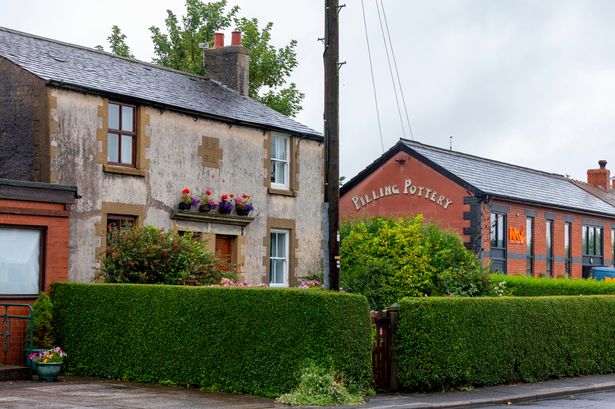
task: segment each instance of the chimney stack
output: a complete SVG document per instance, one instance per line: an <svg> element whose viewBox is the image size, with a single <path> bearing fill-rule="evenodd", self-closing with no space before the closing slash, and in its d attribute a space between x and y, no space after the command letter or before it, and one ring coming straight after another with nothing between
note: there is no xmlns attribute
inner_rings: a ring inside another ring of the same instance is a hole
<svg viewBox="0 0 615 409"><path fill-rule="evenodd" d="M208 78L219 82L245 96L248 96L249 84L249 51L241 45L241 32L234 31L232 35L230 46L224 46L224 33L214 33L214 44L213 48L206 48L203 52L203 61L205 74Z"/></svg>
<svg viewBox="0 0 615 409"><path fill-rule="evenodd" d="M602 188L606 191L610 191L611 189L610 170L606 169L607 161L605 160L601 160L598 162L600 169L589 169L587 172L587 183L593 185L598 186Z"/></svg>

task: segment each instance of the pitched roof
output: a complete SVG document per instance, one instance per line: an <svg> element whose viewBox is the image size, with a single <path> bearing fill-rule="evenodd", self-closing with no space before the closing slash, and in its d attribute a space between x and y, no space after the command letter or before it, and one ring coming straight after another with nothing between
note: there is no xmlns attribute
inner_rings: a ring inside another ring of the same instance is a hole
<svg viewBox="0 0 615 409"><path fill-rule="evenodd" d="M48 83L62 87L81 89L88 92L117 97L121 96L158 106L235 123L288 132L293 134L321 140L323 135L316 131L212 80L199 76L165 68L136 60L119 57L108 53L44 38L0 27L0 56L30 72Z"/></svg>
<svg viewBox="0 0 615 409"><path fill-rule="evenodd" d="M395 146L342 187L341 194L345 193L399 151L404 151L422 161L479 196L484 195L525 203L611 216L615 216L615 207L586 189L580 187L564 176L532 169L427 145L413 141L401 139Z"/></svg>

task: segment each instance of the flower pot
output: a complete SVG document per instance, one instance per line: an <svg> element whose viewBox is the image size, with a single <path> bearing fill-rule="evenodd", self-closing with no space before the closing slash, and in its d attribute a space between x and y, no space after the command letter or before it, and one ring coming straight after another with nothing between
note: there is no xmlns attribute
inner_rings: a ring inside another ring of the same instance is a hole
<svg viewBox="0 0 615 409"><path fill-rule="evenodd" d="M221 204L219 207L219 213L222 214L229 214L232 212L233 208L232 206Z"/></svg>
<svg viewBox="0 0 615 409"><path fill-rule="evenodd" d="M181 210L190 210L191 206L191 204L187 203L180 202L178 205L178 208Z"/></svg>
<svg viewBox="0 0 615 409"><path fill-rule="evenodd" d="M49 362L45 363L41 362L37 362L37 370L40 381L57 381L57 377L61 370L63 362Z"/></svg>
<svg viewBox="0 0 615 409"><path fill-rule="evenodd" d="M200 205L199 210L201 212L210 212L211 208L212 207L208 204L203 204L205 205Z"/></svg>
<svg viewBox="0 0 615 409"><path fill-rule="evenodd" d="M236 210L237 215L242 216L248 216L251 210L252 209L243 208L239 208L239 206Z"/></svg>

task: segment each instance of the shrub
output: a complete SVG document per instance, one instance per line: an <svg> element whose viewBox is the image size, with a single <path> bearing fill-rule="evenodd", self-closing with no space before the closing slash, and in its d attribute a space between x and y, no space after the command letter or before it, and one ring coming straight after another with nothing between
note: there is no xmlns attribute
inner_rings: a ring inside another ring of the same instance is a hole
<svg viewBox="0 0 615 409"><path fill-rule="evenodd" d="M149 382L172 382L182 385L197 385L208 390L243 392L266 396L278 396L298 386L301 369L307 361L332 369L342 376L348 387L366 389L371 381L371 328L367 302L362 296L317 290L213 287L204 287L63 283L54 283L52 287L56 331L59 341L68 354L67 369L74 374Z"/></svg>
<svg viewBox="0 0 615 409"><path fill-rule="evenodd" d="M312 405L325 406L355 404L363 403L363 396L357 393L353 394L349 393L341 380L331 371L311 364L303 369L298 387L290 393L282 395L278 399L279 402L291 405Z"/></svg>
<svg viewBox="0 0 615 409"><path fill-rule="evenodd" d="M233 269L207 252L199 241L189 233L181 236L175 231L166 231L150 226L142 227L134 226L130 228L113 229L108 237L106 250L101 259L101 266L98 280L111 283L172 284L202 285L219 283L222 278L237 279Z"/></svg>
<svg viewBox="0 0 615 409"><path fill-rule="evenodd" d="M491 385L521 381L534 382L552 377L575 376L611 372L615 371L615 327L608 318L615 315L615 297L611 296L564 297L430 298L406 298L400 302L398 334L398 377L401 387L412 390L439 390L467 386Z"/></svg>
<svg viewBox="0 0 615 409"><path fill-rule="evenodd" d="M569 295L600 295L615 294L615 282L601 281L597 281L592 279L548 278L539 278L523 276L507 276L499 274L495 274L490 276L491 283L505 282L507 288L511 290L513 296L546 296Z"/></svg>
<svg viewBox="0 0 615 409"><path fill-rule="evenodd" d="M55 342L54 332L52 324L53 312L53 305L51 299L45 292L41 292L33 305L32 332L32 342L33 348L42 349L49 349L53 347ZM28 323L27 334L29 340L30 332L29 325Z"/></svg>
<svg viewBox="0 0 615 409"><path fill-rule="evenodd" d="M422 215L411 219L392 220L383 218L368 219L357 222L347 222L342 225L340 253L341 259L341 285L346 291L360 293L367 297L371 307L381 309L389 306L405 296L449 295L478 296L486 293L488 281L486 272L482 270L478 258L466 249L458 236L453 233L440 231L435 224L424 224Z"/></svg>

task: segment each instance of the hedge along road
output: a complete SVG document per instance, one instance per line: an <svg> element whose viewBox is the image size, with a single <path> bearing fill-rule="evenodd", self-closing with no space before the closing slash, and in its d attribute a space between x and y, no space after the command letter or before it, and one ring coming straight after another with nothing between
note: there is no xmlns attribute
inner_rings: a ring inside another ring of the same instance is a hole
<svg viewBox="0 0 615 409"><path fill-rule="evenodd" d="M7 382L0 382L0 407L6 409L55 409L65 408L72 409L88 407L95 408L120 408L124 409L141 408L155 409L162 408L168 409L175 408L234 408L249 409L272 408L276 406L274 400L247 395L203 392L197 389L176 388L157 385L122 382L89 378L66 376L61 376L58 382L21 381Z"/></svg>

